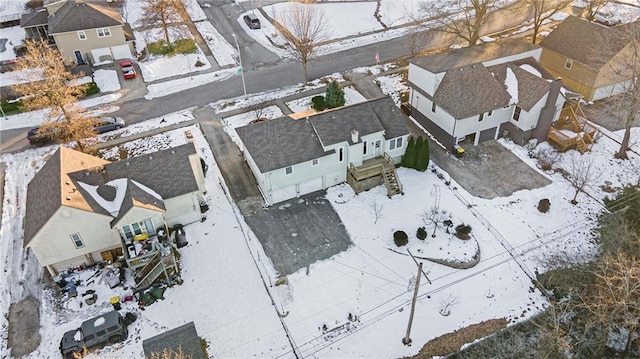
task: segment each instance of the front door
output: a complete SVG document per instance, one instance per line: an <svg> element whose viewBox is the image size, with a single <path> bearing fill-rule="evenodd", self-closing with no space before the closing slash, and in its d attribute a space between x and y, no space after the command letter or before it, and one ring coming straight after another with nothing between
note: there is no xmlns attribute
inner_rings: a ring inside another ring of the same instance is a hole
<svg viewBox="0 0 640 359"><path fill-rule="evenodd" d="M76 58L76 63L77 65L81 65L84 64L84 60L83 60L81 52L79 50L73 51Z"/></svg>
<svg viewBox="0 0 640 359"><path fill-rule="evenodd" d="M380 156L381 154L381 140L378 140L374 141L374 157Z"/></svg>

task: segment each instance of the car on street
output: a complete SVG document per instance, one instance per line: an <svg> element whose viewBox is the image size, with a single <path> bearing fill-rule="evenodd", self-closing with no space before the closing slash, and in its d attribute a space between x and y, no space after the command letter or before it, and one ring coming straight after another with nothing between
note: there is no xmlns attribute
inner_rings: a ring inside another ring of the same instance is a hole
<svg viewBox="0 0 640 359"><path fill-rule="evenodd" d="M122 69L124 79L132 79L136 78L136 72L133 66L133 62L130 60L124 60L120 62L121 71Z"/></svg>
<svg viewBox="0 0 640 359"><path fill-rule="evenodd" d="M244 21L250 29L259 29L261 28L261 24L259 18L254 14L251 13L246 15L243 18Z"/></svg>
<svg viewBox="0 0 640 359"><path fill-rule="evenodd" d="M94 129L98 135L107 132L119 129L125 126L125 121L120 117L98 117L95 122ZM38 133L39 127L35 127L28 130L27 137L29 144L34 145L42 145L49 144L54 142L54 138L53 134L56 130L54 127L51 131L53 132L45 133Z"/></svg>

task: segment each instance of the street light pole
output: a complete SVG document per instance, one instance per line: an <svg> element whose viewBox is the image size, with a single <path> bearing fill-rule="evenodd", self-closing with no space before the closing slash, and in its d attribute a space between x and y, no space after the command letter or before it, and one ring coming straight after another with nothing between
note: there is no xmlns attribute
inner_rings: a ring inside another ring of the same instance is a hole
<svg viewBox="0 0 640 359"><path fill-rule="evenodd" d="M235 34L232 34L233 37L235 42L236 47L238 54L239 62L240 66L240 70L239 70L241 75L243 88L244 94L246 97L247 93L246 86L244 76L244 70L243 68L241 55L238 43L237 38Z"/></svg>

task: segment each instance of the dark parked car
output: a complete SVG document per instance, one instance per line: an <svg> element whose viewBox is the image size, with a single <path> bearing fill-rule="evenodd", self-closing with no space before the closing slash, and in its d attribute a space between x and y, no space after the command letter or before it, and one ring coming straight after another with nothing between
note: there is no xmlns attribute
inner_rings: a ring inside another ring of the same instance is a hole
<svg viewBox="0 0 640 359"><path fill-rule="evenodd" d="M250 29L260 29L261 25L260 21L257 16L251 13L246 15L243 18L244 21Z"/></svg>
<svg viewBox="0 0 640 359"><path fill-rule="evenodd" d="M60 351L64 358L79 358L85 349L104 343L115 344L124 340L128 337L127 323L118 311L112 311L102 315L88 320L82 323L80 328L64 333L59 346Z"/></svg>
<svg viewBox="0 0 640 359"><path fill-rule="evenodd" d="M119 129L125 126L124 120L120 117L100 117L96 120L94 128L97 134L101 134L107 132ZM52 143L54 137L52 132L44 134L38 134L39 127L36 127L29 130L27 136L28 141L32 145L43 145ZM52 131L56 131L55 127Z"/></svg>

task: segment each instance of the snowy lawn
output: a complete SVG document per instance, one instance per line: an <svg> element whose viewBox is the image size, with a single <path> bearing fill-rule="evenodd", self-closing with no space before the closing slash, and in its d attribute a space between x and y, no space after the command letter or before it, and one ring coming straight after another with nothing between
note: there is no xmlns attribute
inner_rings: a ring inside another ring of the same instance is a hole
<svg viewBox="0 0 640 359"><path fill-rule="evenodd" d="M7 40L1 48L0 46L0 61L7 60L11 60L16 58L14 47L20 45L24 39L25 35L25 31L19 26L10 27L1 29L0 34L0 41Z"/></svg>
<svg viewBox="0 0 640 359"><path fill-rule="evenodd" d="M298 99L285 103L294 113L306 111L311 109L311 99L315 96L311 96ZM345 96L345 105L349 105L358 103L366 101L366 98L351 86L343 88Z"/></svg>

